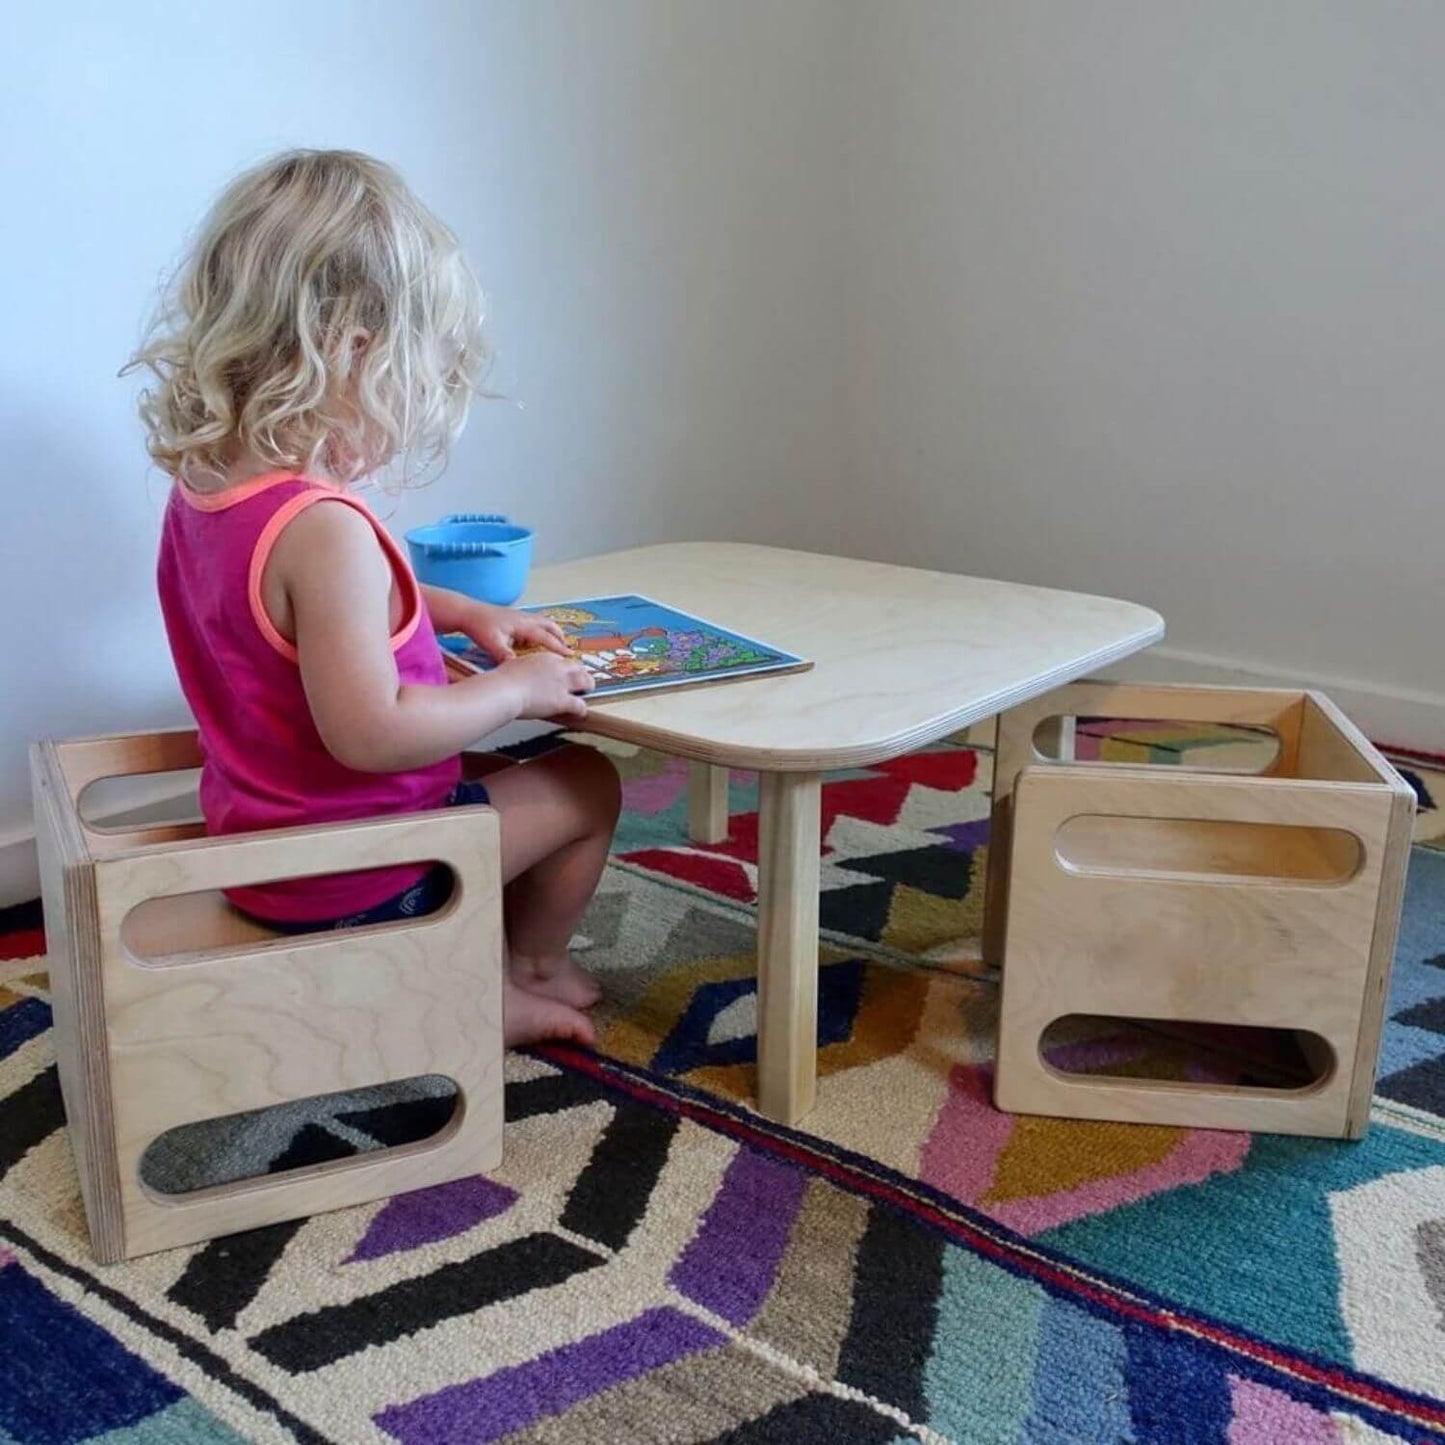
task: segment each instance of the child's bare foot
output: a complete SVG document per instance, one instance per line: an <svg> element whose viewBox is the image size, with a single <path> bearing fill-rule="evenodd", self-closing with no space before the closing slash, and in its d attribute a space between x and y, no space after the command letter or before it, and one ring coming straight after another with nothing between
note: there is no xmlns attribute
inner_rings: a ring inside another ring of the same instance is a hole
<svg viewBox="0 0 1445 1445"><path fill-rule="evenodd" d="M585 1014L561 1001L522 989L509 979L504 979L503 992L504 1040L508 1048L551 1039L569 1040L590 1047L597 1038L592 1024Z"/></svg>
<svg viewBox="0 0 1445 1445"><path fill-rule="evenodd" d="M577 1009L587 1009L596 1004L603 992L595 980L567 954L544 958L523 957L513 953L510 959L510 979L521 989L544 998L553 999Z"/></svg>

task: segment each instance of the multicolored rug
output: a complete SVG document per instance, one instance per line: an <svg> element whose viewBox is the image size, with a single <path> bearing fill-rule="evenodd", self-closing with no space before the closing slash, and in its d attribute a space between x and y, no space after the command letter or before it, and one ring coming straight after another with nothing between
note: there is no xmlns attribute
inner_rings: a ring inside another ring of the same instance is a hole
<svg viewBox="0 0 1445 1445"><path fill-rule="evenodd" d="M281 1441L752 1442L1348 1442L1445 1439L1445 854L1439 809L1445 774L1415 767L1422 806L1373 1128L1360 1144L1003 1117L988 1104L994 982L977 963L989 756L961 743L831 781L826 789L819 1109L798 1132L752 1115L755 784L735 779L733 838L713 849L683 841L685 770L651 755L621 755L628 806L615 860L585 925L589 958L609 989L599 1054L550 1050L509 1061L507 1158L497 1174L102 1270L89 1262L55 1084L38 912L0 919L0 1443ZM446 1120L451 1100L427 1084L218 1133L204 1157L172 1161L183 1171L287 1168L425 1135ZM1075 1066L1180 1077L1264 1075L1272 1063L1217 1039L1199 1043L1104 1028L1065 1042ZM1165 760L1249 740L1086 723L1080 750Z"/></svg>

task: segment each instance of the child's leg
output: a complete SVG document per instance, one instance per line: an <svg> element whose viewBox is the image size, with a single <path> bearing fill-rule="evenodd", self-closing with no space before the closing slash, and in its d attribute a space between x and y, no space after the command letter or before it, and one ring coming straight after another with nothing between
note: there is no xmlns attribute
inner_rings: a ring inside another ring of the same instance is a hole
<svg viewBox="0 0 1445 1445"><path fill-rule="evenodd" d="M601 995L597 985L570 957L569 942L602 874L620 807L620 783L611 762L594 749L578 745L556 751L528 763L487 774L486 781L493 803L503 815L502 854L510 980L521 988L578 1008L588 1008Z"/></svg>

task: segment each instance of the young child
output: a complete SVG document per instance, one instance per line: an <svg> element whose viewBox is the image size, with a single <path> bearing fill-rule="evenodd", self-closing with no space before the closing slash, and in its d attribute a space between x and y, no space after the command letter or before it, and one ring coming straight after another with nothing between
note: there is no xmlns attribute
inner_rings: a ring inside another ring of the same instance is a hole
<svg viewBox="0 0 1445 1445"><path fill-rule="evenodd" d="M141 404L151 456L174 477L157 568L163 614L182 687L197 719L204 758L200 797L209 832L228 833L489 802L500 812L508 965L503 1001L508 1044L555 1037L594 1042L587 1010L600 990L568 954L570 937L602 873L620 802L616 771L595 749L568 747L521 766L461 753L478 739L520 718L581 720L591 682L551 623L418 584L397 546L350 487L390 463L444 459L478 385L482 359L480 294L451 233L417 201L392 169L353 152L299 151L281 155L236 180L219 199L147 343L131 362L156 378ZM451 888L449 870L417 865L234 889L235 906L290 933L400 919L440 908ZM463 631L502 663L496 670L449 686L435 632Z"/></svg>

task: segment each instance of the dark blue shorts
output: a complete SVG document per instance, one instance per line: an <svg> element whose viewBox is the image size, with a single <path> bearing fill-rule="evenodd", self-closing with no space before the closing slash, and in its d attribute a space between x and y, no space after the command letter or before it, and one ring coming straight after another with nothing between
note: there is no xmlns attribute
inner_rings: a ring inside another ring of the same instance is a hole
<svg viewBox="0 0 1445 1445"><path fill-rule="evenodd" d="M269 928L287 935L298 935L324 931L342 930L370 925L395 922L423 916L439 911L450 898L453 890L453 874L445 865L437 865L406 890L359 913L335 919L298 922L261 921ZM491 800L483 781L461 781L447 800L446 807L485 805Z"/></svg>

